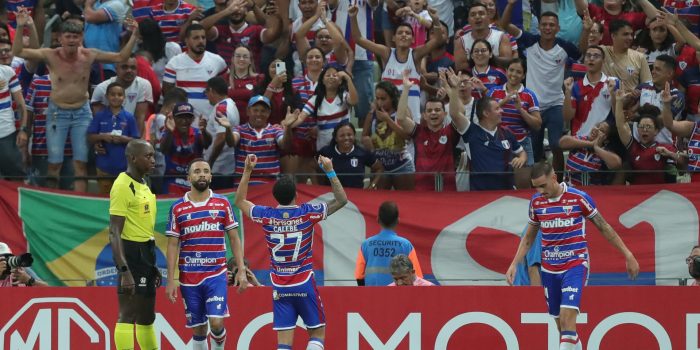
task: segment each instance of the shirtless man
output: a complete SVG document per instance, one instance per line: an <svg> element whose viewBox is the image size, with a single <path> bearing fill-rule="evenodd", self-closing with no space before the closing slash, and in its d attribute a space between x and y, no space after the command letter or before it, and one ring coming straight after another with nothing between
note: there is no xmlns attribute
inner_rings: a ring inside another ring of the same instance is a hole
<svg viewBox="0 0 700 350"><path fill-rule="evenodd" d="M24 59L45 62L48 66L53 87L51 91L47 114L46 133L48 153L48 185L55 187L62 163L66 138L70 130L76 179L75 190L85 192L87 183L85 179L88 150L86 139L86 132L92 118L89 102L88 85L91 67L94 62L117 63L126 60L132 51L137 38L136 22L129 18L124 23L132 34L129 40L120 52L105 52L95 49L82 48L84 27L75 21L67 21L62 24L59 41L61 46L54 49L48 48L32 49L24 48L21 34L16 36L13 45L13 54ZM28 12L21 10L17 14L17 31L22 32L29 19Z"/></svg>

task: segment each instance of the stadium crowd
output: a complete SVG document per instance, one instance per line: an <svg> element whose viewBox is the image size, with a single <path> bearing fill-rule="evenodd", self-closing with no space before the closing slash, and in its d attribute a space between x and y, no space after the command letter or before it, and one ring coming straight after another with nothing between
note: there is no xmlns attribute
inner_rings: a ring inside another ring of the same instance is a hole
<svg viewBox="0 0 700 350"><path fill-rule="evenodd" d="M299 182L323 183L314 157L320 154L331 158L344 186L404 190L486 190L530 187L530 165L551 156L555 169L572 185L675 183L686 170L692 174L700 168L700 131L696 126L700 97L700 1L666 0L656 4L647 0L487 0L475 1L415 0L218 0L193 3L182 0L58 0L54 3L37 0L6 1L0 33L0 175L36 185L85 191L88 176L97 176L99 193L108 193L114 178L126 168L124 151L131 138L142 138L155 145L157 165L151 186L156 193L182 193L189 188L185 172L190 161L203 156L213 166L213 188L233 188L240 179L246 154L256 154L259 160L250 183L272 182L279 173L296 174Z"/></svg>

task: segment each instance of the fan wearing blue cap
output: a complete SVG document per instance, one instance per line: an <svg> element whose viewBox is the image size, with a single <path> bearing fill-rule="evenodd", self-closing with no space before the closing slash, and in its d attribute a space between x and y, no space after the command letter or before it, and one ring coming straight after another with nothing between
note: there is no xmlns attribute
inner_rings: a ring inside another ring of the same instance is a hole
<svg viewBox="0 0 700 350"><path fill-rule="evenodd" d="M262 95L256 95L249 99L246 111L248 118L248 123L236 127L233 131L233 142L236 148L235 152L236 160L236 186L243 173L245 160L248 154L256 154L258 161L251 177L251 184L272 183L280 173L280 151L290 149L292 124L296 122L300 112L299 110L292 111L288 106L287 114L281 125L270 125L268 121L271 111L271 104L269 99Z"/></svg>
<svg viewBox="0 0 700 350"><path fill-rule="evenodd" d="M178 193L189 190L190 186L186 179L188 166L192 160L203 157L203 150L210 145L212 141L212 137L206 130L206 118L199 118L199 128L194 128L191 125L195 117L195 111L192 105L186 102L181 102L174 105L172 112L172 116L168 116L166 120L166 129L161 140L161 150L165 156L166 164L165 173L166 177L164 189L168 193Z"/></svg>

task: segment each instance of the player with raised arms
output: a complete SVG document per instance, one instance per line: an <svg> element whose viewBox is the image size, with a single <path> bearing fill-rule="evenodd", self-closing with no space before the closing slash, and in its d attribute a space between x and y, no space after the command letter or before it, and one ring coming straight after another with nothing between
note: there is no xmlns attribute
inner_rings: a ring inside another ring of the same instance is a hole
<svg viewBox="0 0 700 350"><path fill-rule="evenodd" d="M314 225L340 209L347 203L347 197L328 157L319 156L319 164L330 181L334 199L326 202L296 204L296 185L291 177L285 176L278 179L273 186L273 195L279 205L275 207L256 205L246 199L250 176L257 162L256 156L250 153L245 160L245 167L235 199L235 205L255 223L262 225L265 235L271 259L270 275L273 286L273 328L278 334L278 350L286 350L291 349L297 318L300 316L304 322L310 337L306 350L324 350L325 328L325 316L322 303L316 285L313 273L312 256Z"/></svg>
<svg viewBox="0 0 700 350"><path fill-rule="evenodd" d="M210 165L204 159L195 159L189 164L188 174L191 190L172 204L166 231L168 242L167 252L168 278L166 293L171 302L175 302L177 295L177 286L175 282L176 264L179 268L179 280L186 311L186 327L193 330L193 350L208 350L207 341L207 330L210 334L210 344L212 349L224 349L226 338L223 318L229 316L227 304L227 267L225 235L228 235L239 272L236 277L239 293L245 290L248 284L243 261L243 249L238 233L238 223L235 219L231 205L226 197L215 193L210 188L212 177Z"/></svg>
<svg viewBox="0 0 700 350"><path fill-rule="evenodd" d="M507 282L512 286L518 264L529 250L537 234L538 230L542 230L542 281L548 306L549 314L555 318L560 334L560 350L577 350L583 348L576 332L576 318L578 313L583 288L587 281L589 268L587 243L585 237L585 219L590 219L606 239L625 256L627 273L631 279L635 279L639 272L639 265L634 256L615 231L606 221L597 209L595 203L589 195L582 191L557 182L557 176L548 162L539 162L532 168L531 183L538 193L534 194L529 204L529 223L525 236L521 241L516 254L506 274Z"/></svg>

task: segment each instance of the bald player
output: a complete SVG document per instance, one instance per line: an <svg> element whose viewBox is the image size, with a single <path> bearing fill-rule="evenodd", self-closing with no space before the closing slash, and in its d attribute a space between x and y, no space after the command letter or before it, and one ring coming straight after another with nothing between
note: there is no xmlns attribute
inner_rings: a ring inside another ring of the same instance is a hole
<svg viewBox="0 0 700 350"><path fill-rule="evenodd" d="M153 323L155 319L155 301L156 289L160 284L161 276L156 266L154 231L156 215L156 198L146 183L144 176L153 171L155 166L154 149L148 141L136 139L129 142L126 148L127 170L119 175L112 187L110 194L110 240L113 257L118 274L117 288L119 307L119 317L114 330L114 339L117 350L134 349L134 327L139 347L145 350L158 349Z"/></svg>

